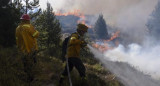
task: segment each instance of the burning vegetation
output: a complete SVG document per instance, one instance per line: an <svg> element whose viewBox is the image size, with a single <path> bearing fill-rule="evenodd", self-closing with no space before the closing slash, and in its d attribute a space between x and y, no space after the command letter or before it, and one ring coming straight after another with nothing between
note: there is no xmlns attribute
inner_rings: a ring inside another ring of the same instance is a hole
<svg viewBox="0 0 160 86"><path fill-rule="evenodd" d="M63 12L58 11L54 14L57 16L67 16L71 15L74 16L79 17L79 20L75 23L78 23L76 24L81 23L86 25L90 28L94 27L92 26L87 24L86 21L86 17L82 12L81 14L80 10L74 10L72 11L63 13Z"/></svg>
<svg viewBox="0 0 160 86"><path fill-rule="evenodd" d="M58 11L54 14L57 16L66 16L66 17L71 15L74 16L79 17L79 21L78 19L76 23L78 23L76 24L81 23L87 25L88 27L93 29L93 33L88 33L91 34L101 34L103 35L102 33L103 31L105 35L104 36L107 36L102 38L104 39L101 39L101 37L97 38L96 37L96 42L91 45L96 48L100 51L102 52L106 51L110 49L112 49L117 46L119 45L119 41L116 39L119 37L120 31L118 31L111 33L111 35L109 38L108 33L107 26L108 25L104 24L105 27L104 28L107 30L102 29L101 33L100 31L99 33L98 30L101 30L101 28L103 28L102 26L98 26L99 24L97 23L102 23L102 24L106 22L101 22L106 20L103 19L103 15L100 15L95 25L96 26L89 25L85 22L88 21L89 21L84 14L79 11L81 10L72 10L74 11L66 12L65 13L63 12ZM112 44L109 43L113 42L112 43Z"/></svg>
<svg viewBox="0 0 160 86"><path fill-rule="evenodd" d="M116 31L118 32L112 33L112 34L110 38L111 39L105 40L98 40L94 43L92 45L93 47L98 49L99 51L104 52L108 50L113 49L113 48L118 46L119 45L119 41L118 38L120 34L120 31ZM113 42L112 43L112 44L109 43Z"/></svg>

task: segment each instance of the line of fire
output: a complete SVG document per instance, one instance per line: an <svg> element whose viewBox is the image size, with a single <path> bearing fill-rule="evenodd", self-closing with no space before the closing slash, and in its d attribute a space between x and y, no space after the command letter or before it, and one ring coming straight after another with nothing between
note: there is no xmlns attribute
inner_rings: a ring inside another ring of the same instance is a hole
<svg viewBox="0 0 160 86"><path fill-rule="evenodd" d="M68 25L62 22L61 22L65 29L66 28L71 28L69 27L67 26L75 26L77 25L75 24L82 23L88 26L89 28L89 34L93 34L95 33L95 29L93 28L95 28L93 24L92 25L87 22L91 21L87 18L88 16L81 13L80 14L80 10L74 10L72 11L63 13L59 11L54 14L58 17L58 19L61 21L65 21L65 19L68 21L69 17L73 22L74 20L75 25L71 25L70 24ZM92 46L99 50L99 51L104 52L108 50L112 49L118 46L119 45L120 37L119 39L120 35L120 31L118 30L116 30L111 33L110 34L108 38L104 39L95 39L93 43L92 41ZM70 33L69 31L72 31L70 30L68 31L63 31L65 32L63 33L67 32L65 33ZM72 29L74 28L76 27L72 27ZM107 31L106 35L108 33ZM64 18L62 17L66 17ZM73 23L72 21L71 23ZM63 34L65 35L67 34L65 34ZM76 22L75 21L76 19ZM63 30L63 27L62 28Z"/></svg>

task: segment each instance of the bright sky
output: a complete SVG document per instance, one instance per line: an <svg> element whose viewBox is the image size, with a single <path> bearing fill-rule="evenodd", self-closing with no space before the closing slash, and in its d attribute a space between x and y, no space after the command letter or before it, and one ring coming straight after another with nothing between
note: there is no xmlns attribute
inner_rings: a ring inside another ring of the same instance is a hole
<svg viewBox="0 0 160 86"><path fill-rule="evenodd" d="M40 4L39 2L41 8L44 9L46 8L47 1L50 3L53 8L54 11L61 9L62 5L63 7L64 1L65 0L40 0Z"/></svg>

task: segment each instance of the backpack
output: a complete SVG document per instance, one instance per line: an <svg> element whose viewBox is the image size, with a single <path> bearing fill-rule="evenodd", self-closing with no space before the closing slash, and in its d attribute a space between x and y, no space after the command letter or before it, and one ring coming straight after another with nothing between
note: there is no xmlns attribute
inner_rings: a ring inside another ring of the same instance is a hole
<svg viewBox="0 0 160 86"><path fill-rule="evenodd" d="M67 50L68 42L71 36L69 36L65 38L62 44L62 53L61 58L64 63L65 60L65 56L67 52Z"/></svg>
<svg viewBox="0 0 160 86"><path fill-rule="evenodd" d="M66 60L65 56L67 52L68 41L70 40L72 34L76 34L77 33L72 33L70 36L66 37L62 43L62 51L61 58L63 62ZM80 38L78 35L78 40Z"/></svg>

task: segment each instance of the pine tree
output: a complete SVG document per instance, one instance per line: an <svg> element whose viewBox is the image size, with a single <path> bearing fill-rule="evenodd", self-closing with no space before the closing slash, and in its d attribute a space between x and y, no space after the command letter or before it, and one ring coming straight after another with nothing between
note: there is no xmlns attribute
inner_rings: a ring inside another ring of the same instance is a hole
<svg viewBox="0 0 160 86"><path fill-rule="evenodd" d="M154 11L152 12L151 17L148 21L147 24L147 28L148 26L150 36L151 36L156 40L158 40L156 41L160 40L160 33L159 35L160 31L160 2L159 0L157 5L158 6L156 6Z"/></svg>
<svg viewBox="0 0 160 86"><path fill-rule="evenodd" d="M0 7L5 6L9 3L10 0L0 0Z"/></svg>
<svg viewBox="0 0 160 86"><path fill-rule="evenodd" d="M23 0L24 3L22 3L22 0L13 0L14 6L15 4L17 8L21 9L21 11L23 14L27 14L28 12L29 11L34 9L35 8L39 7L39 0Z"/></svg>
<svg viewBox="0 0 160 86"><path fill-rule="evenodd" d="M39 37L38 38L38 43L40 47L40 49L46 49L47 48L46 44L47 45L48 34L45 21L46 19L45 14L44 16L44 12L43 14L41 13L35 21L34 23L33 21L33 23L35 27L35 29L37 29L40 33Z"/></svg>
<svg viewBox="0 0 160 86"><path fill-rule="evenodd" d="M41 46L43 46L43 48L45 48L50 49L48 50L52 53L49 54L53 54L52 55L56 53L57 53L59 48L60 48L59 44L60 44L61 31L61 27L59 22L56 18L54 12L53 14L53 9L50 4L51 3L47 3L47 9L43 12L42 13L36 21L35 26L36 24L36 27L41 33L39 41ZM55 53L53 53L54 51Z"/></svg>
<svg viewBox="0 0 160 86"><path fill-rule="evenodd" d="M1 0L0 3L0 46L7 47L9 47L15 45L15 29L17 26L20 20L19 19L20 14L19 9L18 9L13 5L10 3L9 4L9 0Z"/></svg>
<svg viewBox="0 0 160 86"><path fill-rule="evenodd" d="M109 38L107 28L107 26L102 14L100 15L99 16L99 17L95 24L94 28L97 40L98 39L108 39Z"/></svg>

